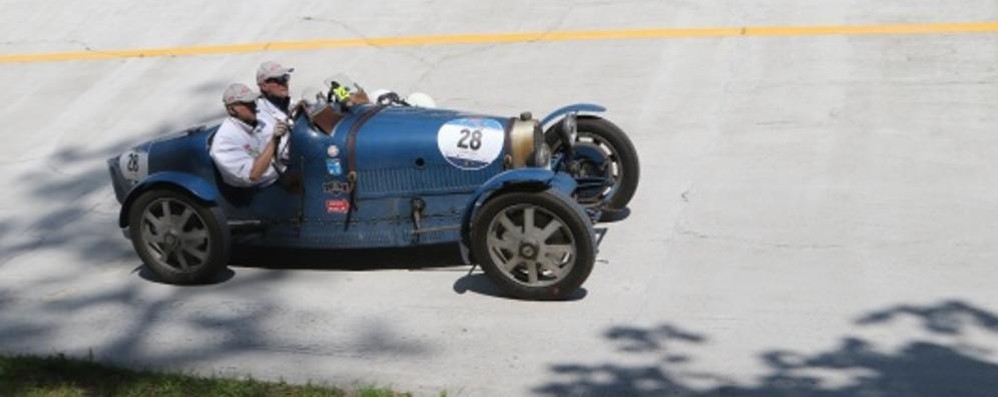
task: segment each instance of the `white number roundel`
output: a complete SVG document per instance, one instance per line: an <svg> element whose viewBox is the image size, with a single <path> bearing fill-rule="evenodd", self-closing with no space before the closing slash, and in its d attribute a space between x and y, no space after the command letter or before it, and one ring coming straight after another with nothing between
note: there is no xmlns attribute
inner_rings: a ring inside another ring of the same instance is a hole
<svg viewBox="0 0 998 397"><path fill-rule="evenodd" d="M452 165L463 170L477 170L487 167L501 154L504 144L504 130L500 122L492 119L482 118L462 118L449 121L440 127L437 138L439 150L445 159Z"/></svg>
<svg viewBox="0 0 998 397"><path fill-rule="evenodd" d="M123 177L130 185L134 185L144 179L148 174L148 153L141 151L133 150L119 156L119 168Z"/></svg>

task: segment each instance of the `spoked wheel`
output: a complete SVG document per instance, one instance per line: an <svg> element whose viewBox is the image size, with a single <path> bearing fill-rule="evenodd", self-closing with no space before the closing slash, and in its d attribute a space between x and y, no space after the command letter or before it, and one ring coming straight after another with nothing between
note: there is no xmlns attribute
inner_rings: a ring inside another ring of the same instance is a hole
<svg viewBox="0 0 998 397"><path fill-rule="evenodd" d="M601 154L604 160L603 164L597 164L588 158L577 155L572 161L576 162L576 178L601 177L607 180L607 186L591 197L580 197L580 204L589 207L606 207L612 209L621 209L626 207L636 191L639 179L640 169L637 153L632 142L620 128L605 119L590 117L578 117L577 122L576 146L581 150L591 149ZM552 149L552 153L559 153L564 145L556 129L561 128L560 122L549 129L545 136L546 141Z"/></svg>
<svg viewBox="0 0 998 397"><path fill-rule="evenodd" d="M504 290L513 296L521 299L544 300L564 299L580 287L591 272L595 258L592 229L588 227L587 220L580 217L565 200L548 192L530 193L517 192L505 194L487 202L480 211L473 230L473 244L476 257L488 276Z"/></svg>
<svg viewBox="0 0 998 397"><path fill-rule="evenodd" d="M221 227L219 220L225 218L217 208L208 208L187 196L168 190L152 190L141 195L130 209L130 231L134 248L149 268L166 282L177 284L191 284L211 281L217 273L224 268L228 259L229 236L226 228Z"/></svg>

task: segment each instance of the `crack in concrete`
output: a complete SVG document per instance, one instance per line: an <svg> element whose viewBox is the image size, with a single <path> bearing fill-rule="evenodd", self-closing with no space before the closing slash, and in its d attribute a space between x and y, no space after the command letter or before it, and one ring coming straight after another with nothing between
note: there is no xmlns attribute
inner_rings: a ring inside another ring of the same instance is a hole
<svg viewBox="0 0 998 397"><path fill-rule="evenodd" d="M444 64L455 60L461 58L473 55L477 53L487 52L503 44L492 44L486 46L467 49L451 55L444 56L427 65L427 70L422 73L411 85L412 87L416 87L425 82L433 72L434 72Z"/></svg>
<svg viewBox="0 0 998 397"><path fill-rule="evenodd" d="M410 85L410 90L421 85L439 68L444 64L465 57L490 51L498 47L519 44L523 43L497 43L472 48L449 55L443 56L433 61L427 59L408 51L398 48L391 48L379 45L363 32L349 24L336 19L308 16L304 16L300 19L307 22L322 22L334 24L350 32L365 42L368 46L402 55L423 64L427 69L416 78ZM570 14L575 10L576 5L572 4L555 21L536 38L523 42L527 43L535 43L543 40L562 26Z"/></svg>
<svg viewBox="0 0 998 397"><path fill-rule="evenodd" d="M599 6L597 7L606 6L618 6L622 4L638 4L643 3L654 4L658 4L661 0L596 0L594 1L573 2L573 6ZM689 2L684 2L691 5L695 3Z"/></svg>
<svg viewBox="0 0 998 397"><path fill-rule="evenodd" d="M693 188L693 185L694 184L690 183L686 190L682 192L680 196L683 202L690 203L689 196L692 192Z"/></svg>
<svg viewBox="0 0 998 397"><path fill-rule="evenodd" d="M534 43L542 40L546 38L554 31L561 27L570 14L575 10L576 6L575 4L570 4L567 10L564 11L559 17L549 28L544 30L536 39L526 41L526 43Z"/></svg>
<svg viewBox="0 0 998 397"><path fill-rule="evenodd" d="M78 213L70 216L62 220L63 222L61 228L64 228L85 218L89 215L102 213L95 211L103 204L97 199L96 202L91 204ZM41 229L47 229L41 225L49 221L44 219L35 223L28 227L26 233L32 236L46 238L53 234Z"/></svg>
<svg viewBox="0 0 998 397"><path fill-rule="evenodd" d="M304 16L299 19L308 22L322 22L334 24L353 34L365 42L368 46L376 48L380 50L396 53L416 61L426 66L432 66L432 62L415 54L400 48L388 47L380 45L370 38L367 34L347 23L331 18L324 18L309 16Z"/></svg>
<svg viewBox="0 0 998 397"><path fill-rule="evenodd" d="M5 257L0 257L0 267L26 254L46 246L51 238L54 234L46 231L42 224L47 220L42 220L28 226L22 233L29 238L25 241L12 247L3 247L4 251L13 255ZM109 198L107 192L79 213L70 216L63 220L61 228L67 227L91 215L109 215L98 210L103 204L103 200Z"/></svg>
<svg viewBox="0 0 998 397"><path fill-rule="evenodd" d="M28 234L30 237L34 238L11 247L3 247L3 252L11 255L4 257L0 256L0 267L1 267L20 257L33 251L44 245L49 235L42 235ZM27 234L32 229L30 226L23 233Z"/></svg>
<svg viewBox="0 0 998 397"><path fill-rule="evenodd" d="M71 40L26 40L22 41L14 40L0 42L0 45L4 46L21 45L27 45L59 43L65 43L72 44L76 45L80 47L85 51L90 52L96 52L90 45L85 42L78 40L73 39Z"/></svg>
<svg viewBox="0 0 998 397"><path fill-rule="evenodd" d="M20 164L47 160L50 155L46 154L47 155L41 155L30 157L20 158L12 160L0 160L0 166L5 166L16 165Z"/></svg>
<svg viewBox="0 0 998 397"><path fill-rule="evenodd" d="M729 236L701 233L682 226L677 226L677 234L679 235L691 237L702 240L710 240L734 242L749 245L770 248L793 250L826 250L847 248L847 246L840 244L806 244L779 242L771 242L756 240L733 236Z"/></svg>
<svg viewBox="0 0 998 397"><path fill-rule="evenodd" d="M736 72L739 68L738 61L735 56L738 48L741 44L736 43L728 50L730 54L727 59L724 82L719 86L720 98L715 114L720 115L730 114L727 108L731 106L727 101L730 96L732 86L735 82ZM703 173L700 169L705 167L699 167L691 173L687 187L680 196L684 203L678 211L672 226L672 234L665 238L667 242L665 251L669 251L667 246L679 240L678 236L684 235L685 229L682 225L685 214L692 205L689 200L689 195L694 189L698 176ZM723 126L723 119L717 119L712 136L699 160L705 163L704 159L710 158L717 147ZM649 302L645 300L634 313L631 320L637 320L648 310ZM655 273L645 286L646 291L659 283L659 279L663 277L663 273ZM728 17L732 18L733 10L728 9Z"/></svg>
<svg viewBox="0 0 998 397"><path fill-rule="evenodd" d="M426 65L430 67L416 79L411 86L417 86L422 83L438 68L444 64L458 59L476 54L487 52L500 47L524 43L495 43L493 44L467 49L448 56L443 56L431 64ZM575 7L573 4L548 28L543 31L538 37L524 42L529 44L539 42L556 30L561 26Z"/></svg>

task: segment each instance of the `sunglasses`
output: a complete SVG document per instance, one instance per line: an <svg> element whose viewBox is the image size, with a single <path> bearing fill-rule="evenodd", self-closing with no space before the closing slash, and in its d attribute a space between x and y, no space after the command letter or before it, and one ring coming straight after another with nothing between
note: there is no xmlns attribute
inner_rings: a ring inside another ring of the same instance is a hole
<svg viewBox="0 0 998 397"><path fill-rule="evenodd" d="M285 76L268 78L264 81L267 83L273 83L285 85L289 83L290 76L286 75L283 75Z"/></svg>
<svg viewBox="0 0 998 397"><path fill-rule="evenodd" d="M238 105L240 105L244 106L254 113L256 112L257 106L255 102L236 102L229 105L227 107L232 108Z"/></svg>

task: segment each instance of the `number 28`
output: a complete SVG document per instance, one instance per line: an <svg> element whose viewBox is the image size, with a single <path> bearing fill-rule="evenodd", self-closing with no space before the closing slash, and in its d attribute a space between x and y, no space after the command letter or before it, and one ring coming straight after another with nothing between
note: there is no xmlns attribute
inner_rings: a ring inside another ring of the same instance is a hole
<svg viewBox="0 0 998 397"><path fill-rule="evenodd" d="M460 140L457 143L457 147L463 149L469 149L477 151L481 147L482 133L480 130L476 130L472 131L468 129L462 129L460 132L462 136Z"/></svg>
<svg viewBox="0 0 998 397"><path fill-rule="evenodd" d="M128 160L126 168L129 171L134 173L139 171L139 163L138 165L139 158L138 154L130 153L128 156Z"/></svg>

